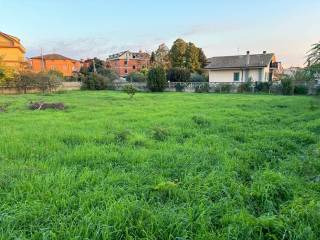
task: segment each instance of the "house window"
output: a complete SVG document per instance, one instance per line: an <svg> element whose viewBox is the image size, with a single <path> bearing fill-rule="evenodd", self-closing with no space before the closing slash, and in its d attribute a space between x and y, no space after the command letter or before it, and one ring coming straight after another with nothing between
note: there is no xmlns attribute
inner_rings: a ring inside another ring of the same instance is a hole
<svg viewBox="0 0 320 240"><path fill-rule="evenodd" d="M124 62L125 65L128 65L128 61L126 59Z"/></svg>
<svg viewBox="0 0 320 240"><path fill-rule="evenodd" d="M136 69L136 67L137 66L133 65L133 69Z"/></svg>
<svg viewBox="0 0 320 240"><path fill-rule="evenodd" d="M235 72L234 75L234 79L232 80L236 81L240 81L240 72Z"/></svg>
<svg viewBox="0 0 320 240"><path fill-rule="evenodd" d="M129 73L128 72L126 68L125 70L125 74Z"/></svg>

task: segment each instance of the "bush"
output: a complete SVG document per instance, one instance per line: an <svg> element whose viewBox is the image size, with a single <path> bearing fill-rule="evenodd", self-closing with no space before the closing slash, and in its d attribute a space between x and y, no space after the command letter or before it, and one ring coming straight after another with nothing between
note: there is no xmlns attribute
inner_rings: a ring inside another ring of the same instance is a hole
<svg viewBox="0 0 320 240"><path fill-rule="evenodd" d="M285 95L292 95L294 92L294 87L293 80L292 78L288 76L285 76L281 78L282 94Z"/></svg>
<svg viewBox="0 0 320 240"><path fill-rule="evenodd" d="M183 92L185 89L185 84L184 83L180 83L180 82L175 85L176 92Z"/></svg>
<svg viewBox="0 0 320 240"><path fill-rule="evenodd" d="M204 84L197 85L195 88L195 92L198 93L205 93L209 92L210 88L209 83L202 83Z"/></svg>
<svg viewBox="0 0 320 240"><path fill-rule="evenodd" d="M270 88L272 84L271 82L257 82L255 88L256 91L259 92L269 92L270 90Z"/></svg>
<svg viewBox="0 0 320 240"><path fill-rule="evenodd" d="M207 82L207 80L205 76L197 73L192 73L190 79L191 82Z"/></svg>
<svg viewBox="0 0 320 240"><path fill-rule="evenodd" d="M220 84L219 88L220 90L220 92L226 93L230 93L232 87L231 84Z"/></svg>
<svg viewBox="0 0 320 240"><path fill-rule="evenodd" d="M47 72L42 72L35 75L35 79L36 85L43 93L50 92L57 89L60 85L61 87L62 82L64 79L62 73L55 71L51 71Z"/></svg>
<svg viewBox="0 0 320 240"><path fill-rule="evenodd" d="M134 86L133 84L127 84L129 85L125 85L123 88L123 91L129 95L131 99L132 97L133 99L133 97L137 91L137 90Z"/></svg>
<svg viewBox="0 0 320 240"><path fill-rule="evenodd" d="M190 71L188 69L182 68L172 68L168 70L167 77L168 81L173 82L189 82L190 80Z"/></svg>
<svg viewBox="0 0 320 240"><path fill-rule="evenodd" d="M298 85L294 86L294 94L299 95L307 95L308 93L308 87L305 85Z"/></svg>
<svg viewBox="0 0 320 240"><path fill-rule="evenodd" d="M164 68L158 66L149 70L148 74L147 85L150 90L154 92L162 92L165 88L167 84L166 75Z"/></svg>
<svg viewBox="0 0 320 240"><path fill-rule="evenodd" d="M32 72L27 71L25 72L20 72L20 74L16 75L15 80L16 87L21 91L22 91L25 93L27 93L27 89L29 88L36 87L37 85L37 74L36 74Z"/></svg>
<svg viewBox="0 0 320 240"><path fill-rule="evenodd" d="M112 82L108 77L100 75L100 74L89 73L88 75L83 75L81 78L82 85L81 88L83 90L104 90L108 88L108 87Z"/></svg>
<svg viewBox="0 0 320 240"><path fill-rule="evenodd" d="M126 78L127 81L130 82L146 82L147 80L147 76L141 73L137 72L133 72L129 74Z"/></svg>

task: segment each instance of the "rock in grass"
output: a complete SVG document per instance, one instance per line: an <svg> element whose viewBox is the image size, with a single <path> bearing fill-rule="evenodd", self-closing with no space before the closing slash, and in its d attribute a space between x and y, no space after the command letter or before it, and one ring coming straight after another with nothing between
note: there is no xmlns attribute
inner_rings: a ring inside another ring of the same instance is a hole
<svg viewBox="0 0 320 240"><path fill-rule="evenodd" d="M31 102L29 106L30 109L33 110L44 110L48 109L63 110L65 109L65 105L62 103L49 103L39 102L33 103Z"/></svg>

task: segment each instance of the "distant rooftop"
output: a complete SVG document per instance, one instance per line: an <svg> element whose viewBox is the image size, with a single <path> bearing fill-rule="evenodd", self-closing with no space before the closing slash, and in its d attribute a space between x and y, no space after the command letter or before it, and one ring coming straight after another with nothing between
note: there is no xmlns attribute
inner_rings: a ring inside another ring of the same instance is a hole
<svg viewBox="0 0 320 240"><path fill-rule="evenodd" d="M209 58L208 61L208 65L204 68L209 69L227 69L238 68L259 67L265 67L269 65L274 55L273 53L264 53L262 54L248 54L244 55L226 56L217 57Z"/></svg>
<svg viewBox="0 0 320 240"><path fill-rule="evenodd" d="M31 59L41 59L43 58L45 60L65 60L78 61L73 59L72 59L59 54L48 54L41 56L31 57Z"/></svg>

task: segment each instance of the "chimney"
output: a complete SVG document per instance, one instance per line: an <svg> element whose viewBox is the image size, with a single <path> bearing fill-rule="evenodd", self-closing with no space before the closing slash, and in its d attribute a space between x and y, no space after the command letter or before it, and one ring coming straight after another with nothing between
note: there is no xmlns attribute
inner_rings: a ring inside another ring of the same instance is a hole
<svg viewBox="0 0 320 240"><path fill-rule="evenodd" d="M266 54L268 52L264 51L263 50L263 54Z"/></svg>
<svg viewBox="0 0 320 240"><path fill-rule="evenodd" d="M249 66L250 62L250 51L247 51L246 60L246 65Z"/></svg>

